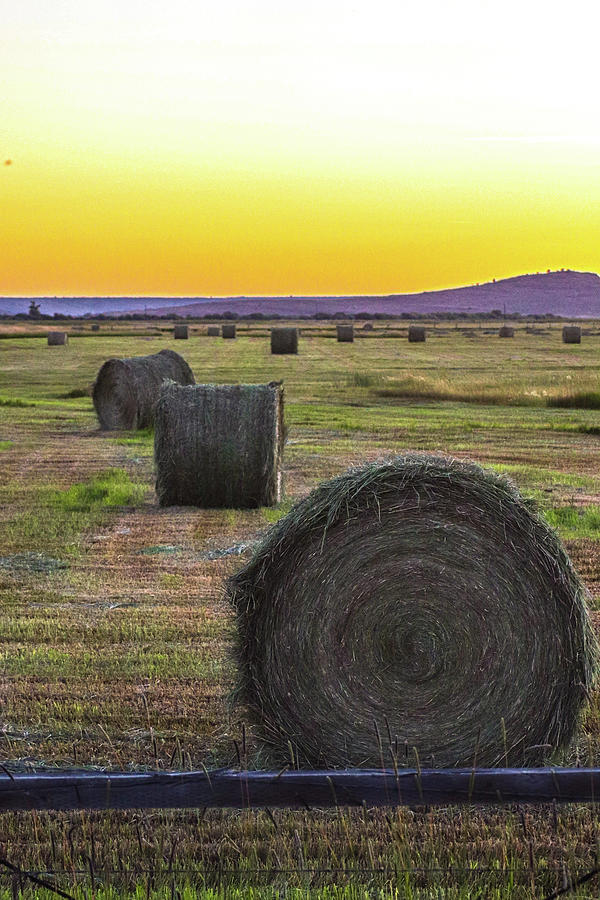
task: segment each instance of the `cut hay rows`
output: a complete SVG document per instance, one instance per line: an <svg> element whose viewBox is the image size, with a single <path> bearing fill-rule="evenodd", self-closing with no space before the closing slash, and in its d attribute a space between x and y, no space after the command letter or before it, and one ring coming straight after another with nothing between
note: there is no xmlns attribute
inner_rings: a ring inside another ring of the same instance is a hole
<svg viewBox="0 0 600 900"><path fill-rule="evenodd" d="M352 471L318 487L274 526L249 563L229 583L229 596L237 612L239 694L264 740L280 758L289 757L290 743L303 766L378 766L390 763L390 742L400 765L414 764L416 747L421 765L460 766L537 765L550 748L563 748L571 739L593 677L595 650L586 608L585 591L557 537L508 480L475 464L416 453Z"/></svg>
<svg viewBox="0 0 600 900"><path fill-rule="evenodd" d="M187 340L189 337L189 329L188 325L182 324L178 324L174 326L173 333L174 339L182 339Z"/></svg>
<svg viewBox="0 0 600 900"><path fill-rule="evenodd" d="M47 336L47 342L48 346L60 346L68 344L68 336L67 332L61 331L55 331L53 332L49 332Z"/></svg>
<svg viewBox="0 0 600 900"><path fill-rule="evenodd" d="M276 327L271 329L271 354L297 354L298 350L298 329L294 327Z"/></svg>
<svg viewBox="0 0 600 900"><path fill-rule="evenodd" d="M562 341L565 343L574 343L578 344L581 343L581 328L578 326L564 326L562 332Z"/></svg>
<svg viewBox="0 0 600 900"><path fill-rule="evenodd" d="M337 342L354 342L354 328L353 324L344 324L342 325L336 325Z"/></svg>
<svg viewBox="0 0 600 900"><path fill-rule="evenodd" d="M236 339L236 324L222 324L222 337L225 339Z"/></svg>
<svg viewBox="0 0 600 900"><path fill-rule="evenodd" d="M207 329L207 335L210 336L216 337L220 336L221 332L221 328L217 325L213 325L215 326L208 326Z"/></svg>
<svg viewBox="0 0 600 900"><path fill-rule="evenodd" d="M107 360L100 369L93 388L93 400L101 428L109 430L129 430L150 427L154 422L154 412L161 385L166 378L184 385L194 384L194 378L190 368L184 359L174 351L165 349L154 355L122 359L114 358Z"/></svg>
<svg viewBox="0 0 600 900"><path fill-rule="evenodd" d="M408 342L424 342L426 339L426 332L423 326L410 325L408 329Z"/></svg>
<svg viewBox="0 0 600 900"><path fill-rule="evenodd" d="M504 338L513 338L515 331L514 327L510 326L503 325L499 330L499 337Z"/></svg>
<svg viewBox="0 0 600 900"><path fill-rule="evenodd" d="M283 389L280 383L261 385L200 385L185 387L169 382L162 387L156 409L155 440L156 491L160 505L193 505L204 507L251 508L276 505L281 498L282 486L281 468L285 435L283 415Z"/></svg>

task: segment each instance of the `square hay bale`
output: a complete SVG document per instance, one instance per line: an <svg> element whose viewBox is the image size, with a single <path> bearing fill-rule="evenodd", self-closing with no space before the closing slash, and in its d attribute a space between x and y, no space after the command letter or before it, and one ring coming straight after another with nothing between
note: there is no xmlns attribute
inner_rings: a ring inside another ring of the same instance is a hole
<svg viewBox="0 0 600 900"><path fill-rule="evenodd" d="M343 325L336 325L337 339L338 342L354 342L354 324L341 324Z"/></svg>
<svg viewBox="0 0 600 900"><path fill-rule="evenodd" d="M280 382L258 385L218 385L208 384L184 387L168 381L162 386L156 409L155 436L156 490L160 506L190 505L208 508L252 508L277 505L282 494L282 457L285 438L283 388Z"/></svg>
<svg viewBox="0 0 600 900"><path fill-rule="evenodd" d="M271 329L271 354L297 354L298 350L298 329L294 327L275 327Z"/></svg>
<svg viewBox="0 0 600 900"><path fill-rule="evenodd" d="M514 327L510 326L503 325L499 330L499 337L504 338L513 338L515 330Z"/></svg>
<svg viewBox="0 0 600 900"><path fill-rule="evenodd" d="M225 339L236 339L236 325L229 323L222 325L222 337Z"/></svg>
<svg viewBox="0 0 600 900"><path fill-rule="evenodd" d="M48 346L60 346L68 344L68 336L67 332L61 331L54 331L48 333L47 338L47 342Z"/></svg>
<svg viewBox="0 0 600 900"><path fill-rule="evenodd" d="M177 324L174 326L173 333L174 339L183 339L187 340L189 337L189 326L186 324Z"/></svg>
<svg viewBox="0 0 600 900"><path fill-rule="evenodd" d="M581 328L578 326L564 326L562 332L562 341L565 343L574 343L578 344L581 343Z"/></svg>
<svg viewBox="0 0 600 900"><path fill-rule="evenodd" d="M220 326L216 325L212 325L207 327L207 335L209 336L216 337L220 336L221 332Z"/></svg>

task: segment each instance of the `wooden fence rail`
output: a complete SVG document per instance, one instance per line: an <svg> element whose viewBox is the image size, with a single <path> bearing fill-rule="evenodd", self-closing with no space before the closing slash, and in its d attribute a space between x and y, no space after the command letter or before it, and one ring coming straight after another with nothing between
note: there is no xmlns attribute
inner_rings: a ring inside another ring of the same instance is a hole
<svg viewBox="0 0 600 900"><path fill-rule="evenodd" d="M0 810L84 810L217 807L222 808L290 808L309 809L313 807L484 804L569 802L592 803L600 799L600 769L566 768L542 768L538 769L461 769L379 770L284 771L280 772L218 770L197 772L159 772L135 774L122 772L91 772L87 770L48 770L32 773L9 773L6 768L0 776Z"/></svg>

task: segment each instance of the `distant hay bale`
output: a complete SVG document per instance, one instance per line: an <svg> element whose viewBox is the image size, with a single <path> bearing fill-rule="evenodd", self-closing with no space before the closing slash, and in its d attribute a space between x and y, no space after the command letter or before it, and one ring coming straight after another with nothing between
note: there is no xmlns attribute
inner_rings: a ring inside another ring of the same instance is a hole
<svg viewBox="0 0 600 900"><path fill-rule="evenodd" d="M411 325L408 329L408 342L425 342L426 338L426 332L424 326Z"/></svg>
<svg viewBox="0 0 600 900"><path fill-rule="evenodd" d="M96 332L98 332L100 329L100 325L96 323L95 323L91 325L91 331Z"/></svg>
<svg viewBox="0 0 600 900"><path fill-rule="evenodd" d="M236 339L236 324L222 324L222 337L225 339Z"/></svg>
<svg viewBox="0 0 600 900"><path fill-rule="evenodd" d="M182 339L187 340L189 337L189 326L186 324L177 324L174 326L173 333L174 339Z"/></svg>
<svg viewBox="0 0 600 900"><path fill-rule="evenodd" d="M238 695L258 729L259 735L278 757L289 757L290 744L302 766L392 766L391 742L398 765L414 765L416 747L421 765L450 766L539 764L547 751L542 744L561 749L570 741L595 673L596 649L586 609L586 593L555 533L508 479L472 463L422 454L412 454L351 471L319 486L274 525L248 564L229 581L228 592L237 614Z"/></svg>
<svg viewBox="0 0 600 900"><path fill-rule="evenodd" d="M221 332L221 328L217 325L213 325L215 326L208 326L207 329L207 335L210 336L216 337L220 336Z"/></svg>
<svg viewBox="0 0 600 900"><path fill-rule="evenodd" d="M354 328L353 324L342 324L336 326L337 338L337 342L354 342Z"/></svg>
<svg viewBox="0 0 600 900"><path fill-rule="evenodd" d="M183 358L173 350L164 349L153 355L123 359L113 358L106 361L100 369L95 382L92 395L94 404L101 428L107 430L132 430L153 426L155 408L161 386L164 380L169 379L184 385L194 384L194 379L191 369Z"/></svg>
<svg viewBox="0 0 600 900"><path fill-rule="evenodd" d="M499 337L504 338L513 338L515 331L514 327L510 326L502 325L499 330Z"/></svg>
<svg viewBox="0 0 600 900"><path fill-rule="evenodd" d="M362 326L362 330L365 331L372 331L374 327L372 323L368 322Z"/></svg>
<svg viewBox="0 0 600 900"><path fill-rule="evenodd" d="M48 346L60 346L68 344L68 336L67 332L61 331L54 331L48 333L47 338L47 342Z"/></svg>
<svg viewBox="0 0 600 900"><path fill-rule="evenodd" d="M262 385L198 385L186 388L168 381L162 388L156 409L155 438L156 490L160 505L192 505L203 507L251 508L276 505L281 498L282 486L281 470L285 432L283 414L283 386L278 382Z"/></svg>
<svg viewBox="0 0 600 900"><path fill-rule="evenodd" d="M294 327L275 327L271 329L271 354L297 354L298 350L298 329Z"/></svg>
<svg viewBox="0 0 600 900"><path fill-rule="evenodd" d="M574 343L578 344L581 343L581 328L578 326L564 326L562 332L562 341L565 343Z"/></svg>

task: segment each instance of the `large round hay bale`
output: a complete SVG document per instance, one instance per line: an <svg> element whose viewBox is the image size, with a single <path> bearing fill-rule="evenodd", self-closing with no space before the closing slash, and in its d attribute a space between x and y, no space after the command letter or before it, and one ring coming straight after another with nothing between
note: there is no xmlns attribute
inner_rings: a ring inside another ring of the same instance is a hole
<svg viewBox="0 0 600 900"><path fill-rule="evenodd" d="M278 381L263 385L217 385L209 384L185 387L169 382L162 387L156 410L155 439L156 490L160 505L193 505L203 507L251 508L276 505L281 498L282 486L281 470L285 432L283 414L283 387Z"/></svg>
<svg viewBox="0 0 600 900"><path fill-rule="evenodd" d="M220 336L221 332L220 326L216 325L210 326L210 324L207 328L207 335L210 336L216 337Z"/></svg>
<svg viewBox="0 0 600 900"><path fill-rule="evenodd" d="M222 325L222 337L225 339L236 339L236 325L229 323Z"/></svg>
<svg viewBox="0 0 600 900"><path fill-rule="evenodd" d="M189 326L186 324L177 324L174 326L173 333L174 339L182 339L187 340L189 337Z"/></svg>
<svg viewBox="0 0 600 900"><path fill-rule="evenodd" d="M562 332L562 341L565 343L574 343L578 344L581 343L581 328L578 326L564 326Z"/></svg>
<svg viewBox="0 0 600 900"><path fill-rule="evenodd" d="M513 338L515 331L514 327L505 325L502 325L499 330L499 337L504 338Z"/></svg>
<svg viewBox="0 0 600 900"><path fill-rule="evenodd" d="M311 766L377 766L393 764L388 745L393 744L398 764L415 764L415 747L422 765L449 766L533 764L542 760L546 744L558 749L570 741L593 676L595 648L586 610L585 591L556 536L509 480L474 464L440 457L415 454L354 470L319 486L274 526L249 563L229 582L229 594L238 614L239 693L265 741L284 757L291 742L302 763Z"/></svg>
<svg viewBox="0 0 600 900"><path fill-rule="evenodd" d="M341 324L336 326L337 340L339 342L354 342L354 328L353 324Z"/></svg>
<svg viewBox="0 0 600 900"><path fill-rule="evenodd" d="M298 350L298 329L294 327L275 327L271 329L271 354L297 354Z"/></svg>
<svg viewBox="0 0 600 900"><path fill-rule="evenodd" d="M194 379L191 369L183 358L174 351L166 349L156 354L147 356L121 359L113 358L105 362L100 369L95 382L92 397L101 428L109 430L132 430L153 426L155 408L161 385L167 379L186 385L194 384Z"/></svg>
<svg viewBox="0 0 600 900"><path fill-rule="evenodd" d="M425 327L415 325L411 325L408 329L408 342L425 342L426 338L426 334Z"/></svg>
<svg viewBox="0 0 600 900"><path fill-rule="evenodd" d="M47 338L47 342L48 346L60 346L68 344L68 336L67 332L61 331L54 331L48 333Z"/></svg>
<svg viewBox="0 0 600 900"><path fill-rule="evenodd" d="M95 323L91 325L91 331L96 332L98 332L100 329L100 325L97 323Z"/></svg>

